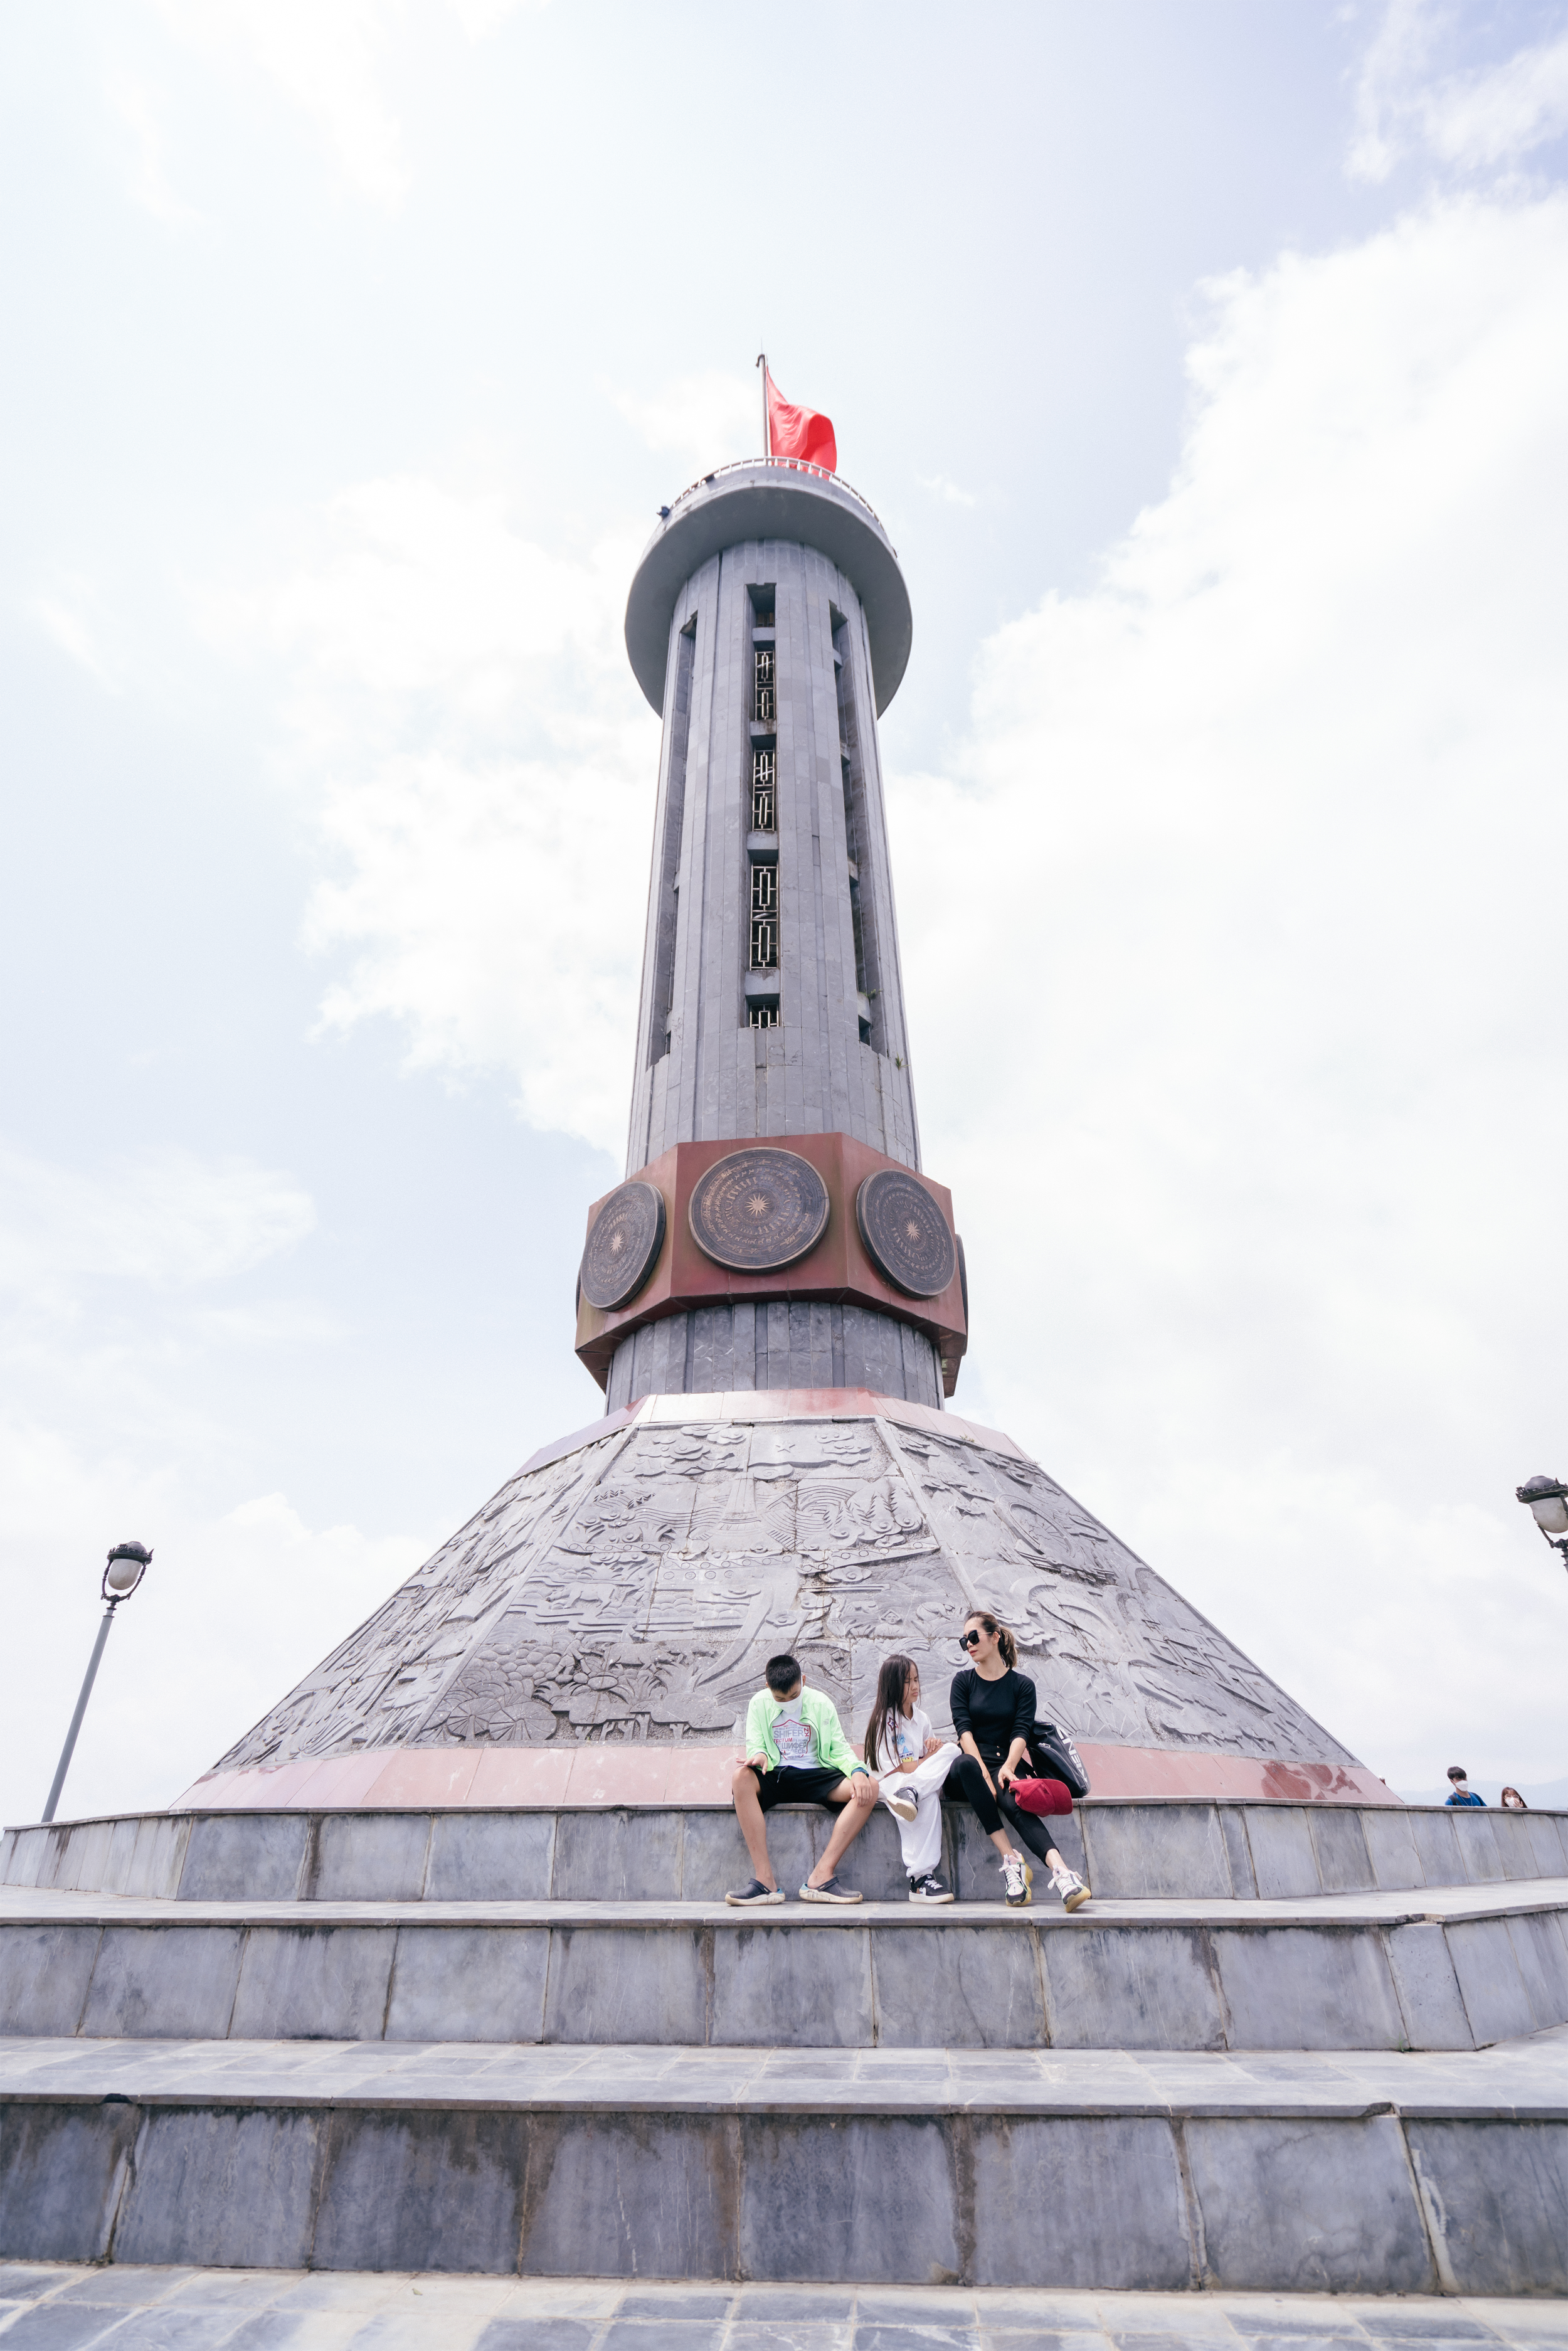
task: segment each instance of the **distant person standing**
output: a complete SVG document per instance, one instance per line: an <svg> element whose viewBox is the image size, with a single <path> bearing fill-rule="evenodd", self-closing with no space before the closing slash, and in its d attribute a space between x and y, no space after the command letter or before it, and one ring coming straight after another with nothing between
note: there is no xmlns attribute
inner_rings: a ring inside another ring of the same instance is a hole
<svg viewBox="0 0 1568 2351"><path fill-rule="evenodd" d="M1469 1787L1467 1774L1463 1767L1450 1766L1447 1775L1453 1786L1445 1804L1449 1806L1485 1807L1485 1799Z"/></svg>
<svg viewBox="0 0 1568 2351"><path fill-rule="evenodd" d="M1503 1809L1522 1810L1529 1808L1526 1802L1516 1789L1511 1786L1505 1786L1500 1792L1500 1803Z"/></svg>

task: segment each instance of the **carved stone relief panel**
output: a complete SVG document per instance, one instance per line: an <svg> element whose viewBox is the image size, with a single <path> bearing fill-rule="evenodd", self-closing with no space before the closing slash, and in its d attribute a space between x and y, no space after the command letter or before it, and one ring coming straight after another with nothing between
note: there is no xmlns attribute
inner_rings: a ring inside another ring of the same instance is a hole
<svg viewBox="0 0 1568 2351"><path fill-rule="evenodd" d="M836 1701L851 1734L869 1711L881 1658L895 1649L915 1657L932 1719L945 1724L962 1618L975 1604L995 1607L1015 1629L1043 1710L1082 1738L1328 1761L1354 1761L1263 1674L1035 1465L955 1438L870 1418L633 1426L509 1484L223 1760L228 1765L393 1745L724 1740L737 1737L769 1654L790 1649Z"/></svg>

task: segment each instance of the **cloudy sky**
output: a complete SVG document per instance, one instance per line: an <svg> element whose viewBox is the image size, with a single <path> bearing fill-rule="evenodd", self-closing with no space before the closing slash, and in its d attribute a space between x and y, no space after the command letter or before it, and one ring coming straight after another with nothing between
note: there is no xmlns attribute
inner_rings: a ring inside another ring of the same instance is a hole
<svg viewBox="0 0 1568 2351"><path fill-rule="evenodd" d="M94 1630L102 1552L128 1534L155 1545L153 1573L116 1629L64 1809L164 1803L538 1446L594 1416L600 1395L570 1351L584 1205L620 1173L658 742L619 641L628 576L663 500L759 440L753 354L836 423L842 471L888 521L915 601L915 659L883 735L926 1165L956 1193L976 1322L957 1408L1008 1428L1396 1787L1567 1773L1568 1581L1511 1496L1522 1477L1568 1467L1563 1364L1564 549L1568 548L1568 6L1023 4L802 6L789 21L732 8L413 0L21 0L0 18L5 336L0 696L5 824L0 1199L0 1563L7 1633L0 1815L37 1816Z"/></svg>

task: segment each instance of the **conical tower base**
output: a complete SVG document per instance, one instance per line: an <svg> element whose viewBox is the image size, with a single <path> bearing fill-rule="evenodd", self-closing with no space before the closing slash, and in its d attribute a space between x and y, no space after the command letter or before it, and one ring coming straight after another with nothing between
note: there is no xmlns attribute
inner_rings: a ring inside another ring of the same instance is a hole
<svg viewBox="0 0 1568 2351"><path fill-rule="evenodd" d="M1044 1713L1074 1734L1099 1794L1396 1802L1382 1782L1006 1437L946 1413L852 1389L649 1396L535 1455L494 1499L180 1801L351 1805L381 1802L454 1803L636 1800L654 1777L676 1802L725 1792L745 1712L769 1654L791 1650L856 1733L868 1712L880 1658L897 1648L917 1659L931 1716L944 1721L963 1614L984 1605L1012 1625Z"/></svg>

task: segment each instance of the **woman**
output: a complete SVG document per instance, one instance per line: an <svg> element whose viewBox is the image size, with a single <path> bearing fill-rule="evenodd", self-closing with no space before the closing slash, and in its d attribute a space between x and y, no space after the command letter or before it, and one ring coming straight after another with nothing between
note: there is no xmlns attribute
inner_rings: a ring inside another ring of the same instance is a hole
<svg viewBox="0 0 1568 2351"><path fill-rule="evenodd" d="M910 1901L938 1906L951 1903L955 1897L937 1870L942 1837L941 1787L960 1750L951 1742L938 1742L920 1705L921 1679L914 1659L896 1653L883 1661L863 1747L868 1769L879 1781L882 1799L897 1820Z"/></svg>
<svg viewBox="0 0 1568 2351"><path fill-rule="evenodd" d="M1037 1700L1034 1682L1016 1670L1017 1645L1013 1635L990 1612L976 1611L967 1615L959 1639L971 1662L954 1677L950 1696L952 1719L962 1750L952 1771L1001 1858L1006 1903L1018 1907L1029 1901L1033 1873L1001 1825L1003 1817L1049 1869L1052 1886L1071 1913L1090 1900L1090 1889L1050 1842L1044 1826L1018 1805L1011 1792L1020 1763L1027 1763L1029 1734L1035 1720Z"/></svg>
<svg viewBox="0 0 1568 2351"><path fill-rule="evenodd" d="M1529 1808L1525 1801L1517 1790L1509 1785L1501 1789L1500 1802L1503 1808L1514 1810L1521 1810Z"/></svg>

